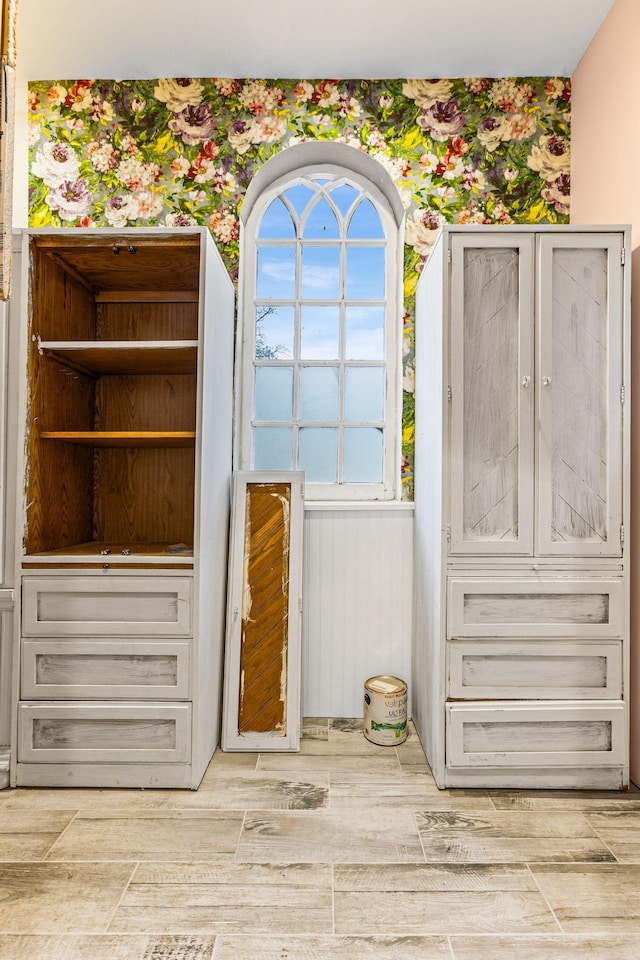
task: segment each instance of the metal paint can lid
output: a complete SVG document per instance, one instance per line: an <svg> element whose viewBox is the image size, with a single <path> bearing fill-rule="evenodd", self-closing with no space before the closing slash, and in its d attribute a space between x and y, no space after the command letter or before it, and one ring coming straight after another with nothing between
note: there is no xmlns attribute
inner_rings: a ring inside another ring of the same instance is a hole
<svg viewBox="0 0 640 960"><path fill-rule="evenodd" d="M397 696L402 695L407 692L407 686L406 682L396 677L385 675L372 677L366 680L364 685L366 690L377 694Z"/></svg>

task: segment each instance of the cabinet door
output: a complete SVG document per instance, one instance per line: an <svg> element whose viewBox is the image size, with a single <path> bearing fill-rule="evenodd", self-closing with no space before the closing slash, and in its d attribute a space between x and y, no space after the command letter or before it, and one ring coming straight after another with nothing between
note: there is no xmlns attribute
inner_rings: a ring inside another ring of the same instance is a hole
<svg viewBox="0 0 640 960"><path fill-rule="evenodd" d="M531 235L452 236L451 279L451 422L451 468L450 551L455 554L530 554L533 549L533 433L534 394L533 343L534 302L533 297L534 240Z"/></svg>
<svg viewBox="0 0 640 960"><path fill-rule="evenodd" d="M538 283L538 411L540 426L538 445L539 481L538 507L539 553L545 555L617 556L621 554L622 486L622 295L621 234L595 235L543 235L539 237Z"/></svg>

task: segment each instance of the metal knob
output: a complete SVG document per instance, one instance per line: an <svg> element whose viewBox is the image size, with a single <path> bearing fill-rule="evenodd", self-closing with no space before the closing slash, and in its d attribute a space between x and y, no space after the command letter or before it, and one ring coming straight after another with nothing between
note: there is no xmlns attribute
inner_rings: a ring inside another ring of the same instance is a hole
<svg viewBox="0 0 640 960"><path fill-rule="evenodd" d="M551 383L551 378L547 376L543 376L542 379L542 383L543 387L550 387Z"/></svg>
<svg viewBox="0 0 640 960"><path fill-rule="evenodd" d="M524 376L522 379L522 385L524 388L528 388L530 383L530 376Z"/></svg>

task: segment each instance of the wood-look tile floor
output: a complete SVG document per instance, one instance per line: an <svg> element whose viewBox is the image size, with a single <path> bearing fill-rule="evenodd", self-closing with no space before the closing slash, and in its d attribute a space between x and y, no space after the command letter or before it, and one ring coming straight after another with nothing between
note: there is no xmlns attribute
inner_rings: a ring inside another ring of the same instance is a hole
<svg viewBox="0 0 640 960"><path fill-rule="evenodd" d="M640 792L437 790L415 732L399 747L376 747L363 738L361 720L307 720L300 754L225 754L217 751L198 791L21 789L0 791L0 960L636 960L640 955Z"/></svg>

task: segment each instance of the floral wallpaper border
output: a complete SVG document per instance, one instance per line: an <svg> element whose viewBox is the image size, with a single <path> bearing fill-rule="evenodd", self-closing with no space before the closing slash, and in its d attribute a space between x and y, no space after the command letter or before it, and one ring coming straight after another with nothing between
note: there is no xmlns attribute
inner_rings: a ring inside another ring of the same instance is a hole
<svg viewBox="0 0 640 960"><path fill-rule="evenodd" d="M414 298L416 282L442 223L558 223L570 220L570 82L565 78L547 78L499 78L356 80L197 79L36 81L29 84L30 153L29 218L30 226L168 226L205 225L210 229L232 277L237 280L239 253L239 210L246 189L260 166L282 148L310 140L336 140L370 154L389 171L406 210L405 285L403 354L403 497L412 498L414 417Z"/></svg>

